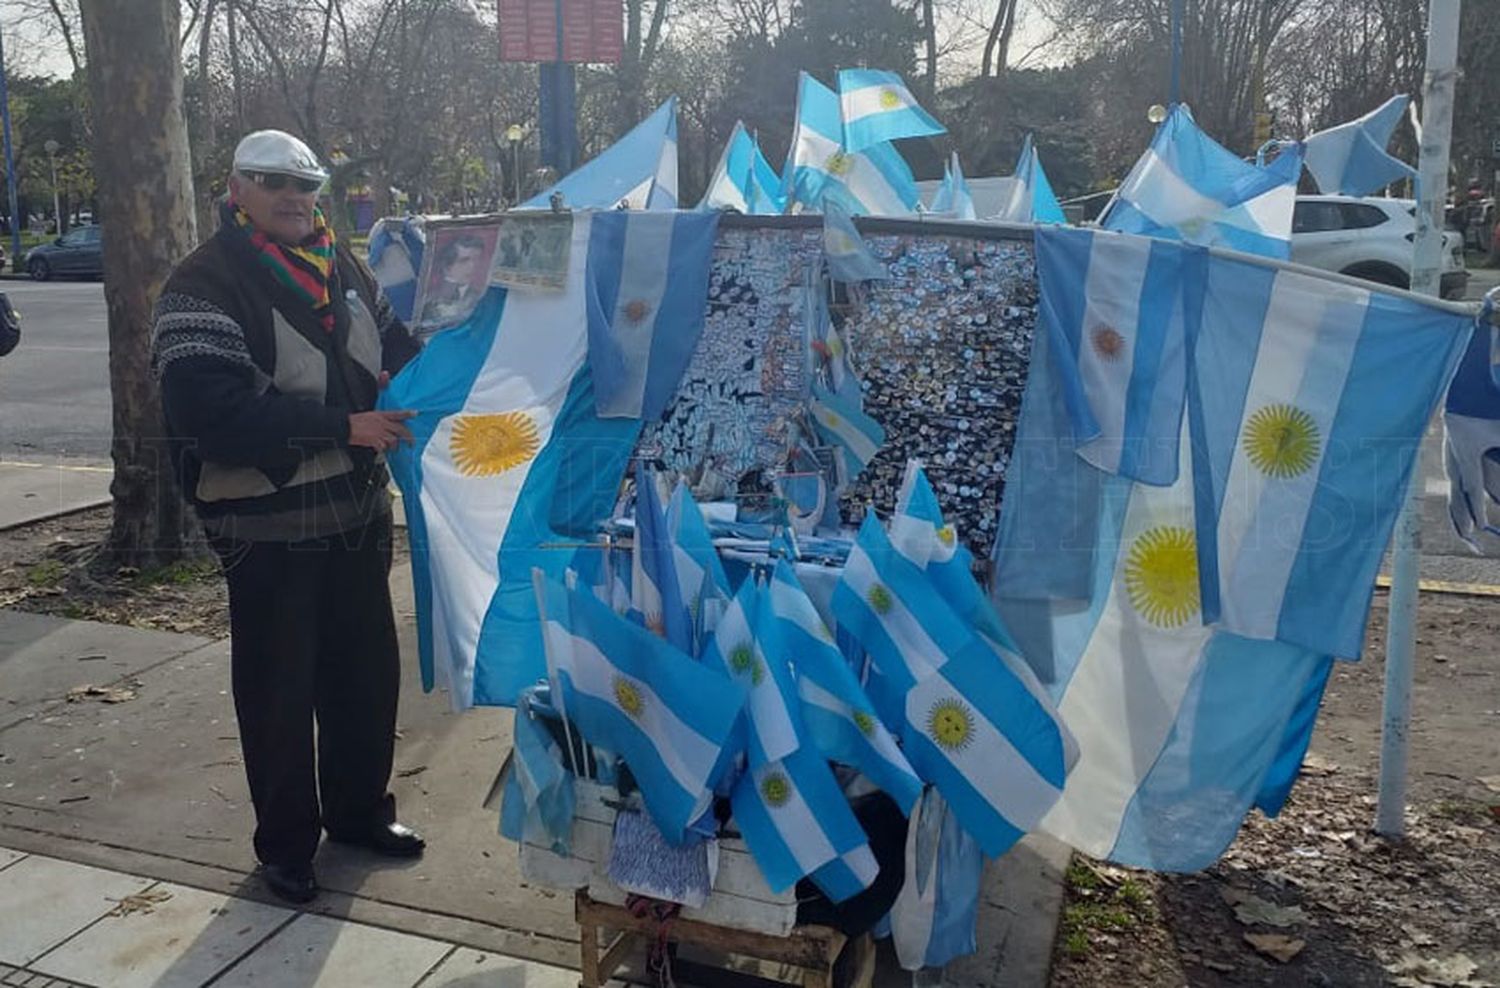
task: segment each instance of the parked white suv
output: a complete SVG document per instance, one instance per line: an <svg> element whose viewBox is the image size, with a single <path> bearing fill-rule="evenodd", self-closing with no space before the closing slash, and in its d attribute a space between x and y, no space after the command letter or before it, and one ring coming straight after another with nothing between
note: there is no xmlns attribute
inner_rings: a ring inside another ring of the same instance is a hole
<svg viewBox="0 0 1500 988"><path fill-rule="evenodd" d="M1291 241L1292 261L1400 288L1409 288L1415 223L1415 201L1406 199L1336 196L1298 196L1295 206ZM1464 264L1462 237L1456 231L1444 230L1440 289L1442 298L1463 298L1469 276Z"/></svg>

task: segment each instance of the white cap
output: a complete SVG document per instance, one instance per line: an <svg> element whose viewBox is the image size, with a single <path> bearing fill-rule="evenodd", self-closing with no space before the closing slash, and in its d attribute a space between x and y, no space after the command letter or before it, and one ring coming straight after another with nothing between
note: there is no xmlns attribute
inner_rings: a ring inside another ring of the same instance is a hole
<svg viewBox="0 0 1500 988"><path fill-rule="evenodd" d="M316 181L325 181L329 174L320 164L316 156L306 144L295 136L279 130L261 130L249 134L240 141L234 153L233 168L238 172L252 171L284 174Z"/></svg>

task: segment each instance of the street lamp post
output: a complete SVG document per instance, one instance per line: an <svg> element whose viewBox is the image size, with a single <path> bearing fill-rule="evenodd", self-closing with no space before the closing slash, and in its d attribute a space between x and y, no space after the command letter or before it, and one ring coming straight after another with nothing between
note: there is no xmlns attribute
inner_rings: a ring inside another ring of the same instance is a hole
<svg viewBox="0 0 1500 988"><path fill-rule="evenodd" d="M517 124L512 124L505 130L505 138L511 145L513 153L514 199L514 206L519 206L521 199L521 175L519 165L519 153L521 144L525 136L525 129Z"/></svg>
<svg viewBox="0 0 1500 988"><path fill-rule="evenodd" d="M12 247L12 265L18 264L21 254L21 244L20 233L22 222L19 212L18 197L18 177L14 162L11 127L6 86L6 73L4 57L3 39L0 39L0 130L3 130L3 142L6 171Z"/></svg>
<svg viewBox="0 0 1500 988"><path fill-rule="evenodd" d="M54 218L56 225L56 232L60 236L64 233L63 228L60 205L55 155L60 148L59 142L49 138L43 145L49 159L52 190L54 202Z"/></svg>

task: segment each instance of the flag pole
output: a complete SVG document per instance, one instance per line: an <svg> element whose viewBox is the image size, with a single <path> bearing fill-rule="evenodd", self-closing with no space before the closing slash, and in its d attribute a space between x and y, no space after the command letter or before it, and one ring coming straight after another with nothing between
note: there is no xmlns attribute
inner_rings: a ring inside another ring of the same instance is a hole
<svg viewBox="0 0 1500 988"><path fill-rule="evenodd" d="M1392 584L1390 589L1380 770L1375 832L1390 838L1403 837L1418 586L1422 481L1418 464L1405 497L1394 536ZM1461 0L1430 0L1417 186L1418 201L1411 282L1413 292L1439 297L1443 226L1449 164Z"/></svg>

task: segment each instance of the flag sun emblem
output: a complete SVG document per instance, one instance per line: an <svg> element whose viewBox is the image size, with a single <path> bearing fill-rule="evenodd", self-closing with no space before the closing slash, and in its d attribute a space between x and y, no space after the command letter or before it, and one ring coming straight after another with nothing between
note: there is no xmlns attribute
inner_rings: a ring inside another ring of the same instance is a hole
<svg viewBox="0 0 1500 988"><path fill-rule="evenodd" d="M951 753L961 751L972 742L974 733L973 716L968 707L958 699L950 697L937 701L930 709L927 720L927 733L939 747Z"/></svg>
<svg viewBox="0 0 1500 988"><path fill-rule="evenodd" d="M622 312L626 320L633 326L637 326L644 322L651 312L651 306L645 299L637 298L629 301L624 307Z"/></svg>
<svg viewBox="0 0 1500 988"><path fill-rule="evenodd" d="M828 172L836 176L843 176L849 172L853 163L850 155L842 151L837 151L826 160L825 167Z"/></svg>
<svg viewBox="0 0 1500 988"><path fill-rule="evenodd" d="M875 730L875 721L872 715L865 711L853 711L852 718L854 724L861 734L867 737L872 736Z"/></svg>
<svg viewBox="0 0 1500 988"><path fill-rule="evenodd" d="M764 667L756 657L752 648L746 644L740 644L731 649L728 658L728 664L732 673L737 677L744 677L748 676L753 686L758 686L764 679Z"/></svg>
<svg viewBox="0 0 1500 988"><path fill-rule="evenodd" d="M1149 622L1162 628L1174 628L1184 625L1200 608L1200 593L1195 536L1190 529L1179 526L1160 526L1148 530L1135 539L1130 548L1125 567L1125 585L1131 604Z"/></svg>
<svg viewBox="0 0 1500 988"><path fill-rule="evenodd" d="M460 415L454 425L450 442L450 451L456 467L464 476L483 477L495 475L525 463L535 457L540 446L537 428L531 416L522 411L488 414Z"/></svg>
<svg viewBox="0 0 1500 988"><path fill-rule="evenodd" d="M1119 359L1125 348L1126 341L1123 335L1114 328L1106 325L1095 328L1092 332L1090 337L1093 350L1100 358L1108 362L1112 362Z"/></svg>
<svg viewBox="0 0 1500 988"><path fill-rule="evenodd" d="M892 110L898 108L902 102L900 96L894 89L889 88L885 88L880 91L879 98L879 102L882 109L887 110Z"/></svg>
<svg viewBox="0 0 1500 988"><path fill-rule="evenodd" d="M760 784L760 792L765 803L773 808L785 805L790 799L792 792L792 787L790 781L783 773L773 772L765 777Z"/></svg>
<svg viewBox="0 0 1500 988"><path fill-rule="evenodd" d="M937 537L939 542L946 548L951 548L955 545L956 539L956 531L951 524L945 524L937 530Z"/></svg>
<svg viewBox="0 0 1500 988"><path fill-rule="evenodd" d="M892 595L888 589L882 585L876 584L867 591L867 600L873 610L878 614L884 616L890 611L894 601Z"/></svg>
<svg viewBox="0 0 1500 988"><path fill-rule="evenodd" d="M1311 415L1295 406L1280 403L1264 406L1251 415L1245 427L1243 441L1246 454L1254 465L1263 473L1272 477L1283 479L1299 475L1311 468L1319 455L1321 444L1318 427Z"/></svg>
<svg viewBox="0 0 1500 988"><path fill-rule="evenodd" d="M644 698L638 685L623 677L616 677L613 683L613 694L618 705L628 716L639 719L644 709Z"/></svg>

